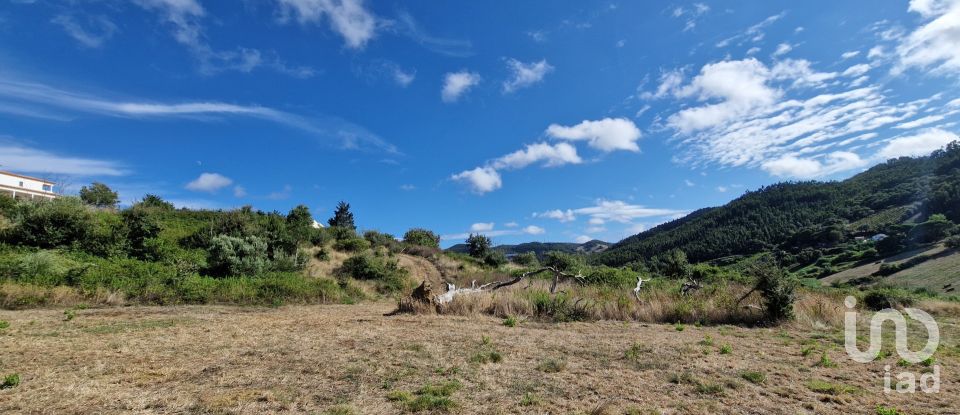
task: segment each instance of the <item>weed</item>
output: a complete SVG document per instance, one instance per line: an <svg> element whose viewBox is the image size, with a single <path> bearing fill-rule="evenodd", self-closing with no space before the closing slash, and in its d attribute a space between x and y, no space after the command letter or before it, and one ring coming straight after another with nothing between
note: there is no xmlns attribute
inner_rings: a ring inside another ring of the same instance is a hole
<svg viewBox="0 0 960 415"><path fill-rule="evenodd" d="M639 343L638 342L625 351L625 357L629 360L634 361L638 361L642 355L648 353L652 350L650 348Z"/></svg>
<svg viewBox="0 0 960 415"><path fill-rule="evenodd" d="M485 364L490 363L500 363L503 359L502 355L498 352L494 350L495 351L484 351L478 352L473 355L470 360L473 363Z"/></svg>
<svg viewBox="0 0 960 415"><path fill-rule="evenodd" d="M838 365L830 359L826 351L823 351L821 355L820 359L817 363L816 366L827 368L836 368Z"/></svg>
<svg viewBox="0 0 960 415"><path fill-rule="evenodd" d="M508 316L503 322L503 325L507 327L514 327L518 324L516 318L512 316Z"/></svg>
<svg viewBox="0 0 960 415"><path fill-rule="evenodd" d="M908 361L902 358L897 361L897 366L902 367L907 367L911 365L912 364Z"/></svg>
<svg viewBox="0 0 960 415"><path fill-rule="evenodd" d="M740 377L754 384L760 384L764 383L766 379L766 375L764 373L756 371L745 371L740 374Z"/></svg>
<svg viewBox="0 0 960 415"><path fill-rule="evenodd" d="M492 341L490 337L488 336L482 336L480 345L483 346L488 346L492 344Z"/></svg>
<svg viewBox="0 0 960 415"><path fill-rule="evenodd" d="M696 386L696 390L698 393L705 394L715 395L723 393L723 386L719 384L707 382L697 382Z"/></svg>
<svg viewBox="0 0 960 415"><path fill-rule="evenodd" d="M676 331L679 332L680 332L684 331L685 327L682 323L678 322L674 325Z"/></svg>
<svg viewBox="0 0 960 415"><path fill-rule="evenodd" d="M876 415L902 415L904 414L896 409L887 407L880 405L876 407Z"/></svg>
<svg viewBox="0 0 960 415"><path fill-rule="evenodd" d="M720 347L719 353L724 355L733 353L732 352L732 346L731 346L727 344Z"/></svg>
<svg viewBox="0 0 960 415"><path fill-rule="evenodd" d="M679 374L675 373L670 376L669 382L675 384L694 384L698 382L690 372L684 372Z"/></svg>
<svg viewBox="0 0 960 415"><path fill-rule="evenodd" d="M355 414L353 410L346 406L339 405L332 407L323 412L324 415L350 415Z"/></svg>
<svg viewBox="0 0 960 415"><path fill-rule="evenodd" d="M536 406L540 404L541 400L537 395L528 392L524 394L524 395L520 402L520 406Z"/></svg>
<svg viewBox="0 0 960 415"><path fill-rule="evenodd" d="M0 384L0 389L7 389L15 387L19 385L21 381L20 375L16 373L10 374L4 377L2 384Z"/></svg>
<svg viewBox="0 0 960 415"><path fill-rule="evenodd" d="M935 358L932 356L929 357L921 362L922 365L926 367L931 367L935 362Z"/></svg>
<svg viewBox="0 0 960 415"><path fill-rule="evenodd" d="M804 358L812 354L817 349L815 345L810 345L812 346L807 346L802 348L801 350L801 354Z"/></svg>
<svg viewBox="0 0 960 415"><path fill-rule="evenodd" d="M560 359L549 358L542 361L538 366L538 370L547 373L557 373L563 371L566 367L566 362Z"/></svg>
<svg viewBox="0 0 960 415"><path fill-rule="evenodd" d="M7 328L10 326L9 322L8 322L4 320L0 320L0 330L2 330Z"/></svg>
<svg viewBox="0 0 960 415"><path fill-rule="evenodd" d="M76 316L76 312L72 309L68 309L64 311L64 321L69 321L73 320Z"/></svg>
<svg viewBox="0 0 960 415"><path fill-rule="evenodd" d="M711 336L707 335L704 340L700 341L699 344L703 346L713 346L714 342Z"/></svg>
<svg viewBox="0 0 960 415"><path fill-rule="evenodd" d="M412 394L406 391L392 391L385 397L390 401L394 402L406 408L409 412L432 411L448 411L456 407L456 403L449 397L454 393L462 388L462 384L455 380L439 384L429 384L425 385Z"/></svg>
<svg viewBox="0 0 960 415"><path fill-rule="evenodd" d="M820 380L813 380L807 383L807 387L813 392L831 395L840 395L848 393L853 393L859 391L856 387L839 384L835 384Z"/></svg>

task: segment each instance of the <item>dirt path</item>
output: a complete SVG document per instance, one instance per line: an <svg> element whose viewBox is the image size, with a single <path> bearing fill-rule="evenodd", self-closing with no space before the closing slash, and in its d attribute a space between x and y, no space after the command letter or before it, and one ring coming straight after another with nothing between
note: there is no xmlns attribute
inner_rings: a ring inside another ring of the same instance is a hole
<svg viewBox="0 0 960 415"><path fill-rule="evenodd" d="M391 302L345 306L294 306L270 309L211 306L179 307L134 307L77 311L76 318L65 322L62 310L0 311L10 327L0 332L0 374L19 373L23 382L15 388L0 390L0 414L236 413L318 413L395 414L411 407L387 399L434 384L460 384L447 400L436 400L454 413L592 413L632 413L711 414L719 413L786 414L838 413L875 414L880 403L913 414L957 413L960 408L956 326L943 327L944 351L936 357L943 377L940 394L883 394L883 365L894 365L896 357L868 364L853 363L836 343L841 333L800 333L786 330L688 326L680 332L674 326L615 322L548 324L521 321L516 327L506 327L501 320L485 317L425 316L382 316L395 307ZM800 349L814 343L824 350L837 367L817 366L821 351L803 357ZM767 379L758 385L740 377L746 371L757 371ZM823 382L838 389L814 391L810 382Z"/></svg>

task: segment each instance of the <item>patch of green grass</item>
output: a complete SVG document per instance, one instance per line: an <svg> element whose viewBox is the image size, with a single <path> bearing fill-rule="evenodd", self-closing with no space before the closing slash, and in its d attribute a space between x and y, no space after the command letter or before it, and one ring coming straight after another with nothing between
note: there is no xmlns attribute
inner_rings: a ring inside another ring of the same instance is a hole
<svg viewBox="0 0 960 415"><path fill-rule="evenodd" d="M520 402L520 406L536 406L541 403L541 399L536 395L528 392L524 394L524 395Z"/></svg>
<svg viewBox="0 0 960 415"><path fill-rule="evenodd" d="M830 358L826 351L823 351L821 355L820 359L816 364L816 366L827 368L835 368L839 365L830 359Z"/></svg>
<svg viewBox="0 0 960 415"><path fill-rule="evenodd" d="M65 321L69 321L73 320L76 316L76 311L72 309L68 309L64 311L64 319Z"/></svg>
<svg viewBox="0 0 960 415"><path fill-rule="evenodd" d="M115 324L103 325L87 327L82 330L85 332L95 334L111 334L134 331L173 327L177 324L177 320L147 320L149 321L133 322L123 322Z"/></svg>
<svg viewBox="0 0 960 415"><path fill-rule="evenodd" d="M698 382L693 375L689 372L685 372L681 373L672 373L669 379L669 382L675 384L694 384Z"/></svg>
<svg viewBox="0 0 960 415"><path fill-rule="evenodd" d="M349 407L341 405L336 406L332 407L323 412L324 415L353 415L355 412Z"/></svg>
<svg viewBox="0 0 960 415"><path fill-rule="evenodd" d="M836 396L839 395L858 392L860 390L856 387L840 384L836 384L820 380L812 380L807 383L807 387L812 391L818 393L832 395Z"/></svg>
<svg viewBox="0 0 960 415"><path fill-rule="evenodd" d="M696 387L696 391L702 394L717 395L723 393L723 386L719 384L708 382L697 382Z"/></svg>
<svg viewBox="0 0 960 415"><path fill-rule="evenodd" d="M507 327L514 327L517 325L517 321L515 317L511 316L509 316L503 321L503 325Z"/></svg>
<svg viewBox="0 0 960 415"><path fill-rule="evenodd" d="M902 367L907 367L911 365L912 364L908 361L902 358L900 358L897 362L897 366Z"/></svg>
<svg viewBox="0 0 960 415"><path fill-rule="evenodd" d="M810 355L815 351L816 351L816 345L812 345L810 346L806 346L801 349L801 354L804 358Z"/></svg>
<svg viewBox="0 0 960 415"><path fill-rule="evenodd" d="M639 343L635 343L635 344L625 351L625 358L632 361L638 361L642 355L648 353L652 351L648 346L643 345Z"/></svg>
<svg viewBox="0 0 960 415"><path fill-rule="evenodd" d="M0 320L0 330L2 330L10 327L10 323L4 320Z"/></svg>
<svg viewBox="0 0 960 415"><path fill-rule="evenodd" d="M764 383L766 379L766 375L764 373L756 371L745 371L740 373L740 377L754 384L760 384Z"/></svg>
<svg viewBox="0 0 960 415"><path fill-rule="evenodd" d="M444 412L448 411L458 406L451 398L452 394L462 388L462 384L458 381L455 380L438 384L429 384L425 385L412 394L406 391L392 391L385 397L390 401L400 405L409 412L419 412L423 411Z"/></svg>
<svg viewBox="0 0 960 415"><path fill-rule="evenodd" d="M732 352L732 346L728 345L722 345L719 351L720 354L724 354L724 355L733 353Z"/></svg>
<svg viewBox="0 0 960 415"><path fill-rule="evenodd" d="M713 346L714 342L714 341L711 336L707 335L704 339L699 342L700 345L705 346Z"/></svg>
<svg viewBox="0 0 960 415"><path fill-rule="evenodd" d="M684 325L681 323L677 322L674 326L676 331L681 332L685 330L685 325Z"/></svg>
<svg viewBox="0 0 960 415"><path fill-rule="evenodd" d="M936 360L933 356L931 356L926 359L922 361L921 362L920 364L926 367L932 367Z"/></svg>
<svg viewBox="0 0 960 415"><path fill-rule="evenodd" d="M471 356L470 361L473 363L485 364L490 363L500 363L503 359L502 355L498 352L494 350L495 351L484 351L478 352Z"/></svg>
<svg viewBox="0 0 960 415"><path fill-rule="evenodd" d="M879 405L876 409L876 415L904 415L904 413L899 411L899 410L881 405Z"/></svg>
<svg viewBox="0 0 960 415"><path fill-rule="evenodd" d="M549 358L542 361L538 366L538 370L547 373L557 373L563 371L566 367L566 362L561 359Z"/></svg>
<svg viewBox="0 0 960 415"><path fill-rule="evenodd" d="M386 396L387 400L394 402L403 402L403 403L411 401L414 398L410 392L398 390L390 391Z"/></svg>
<svg viewBox="0 0 960 415"><path fill-rule="evenodd" d="M21 381L20 374L14 373L5 376L3 381L0 385L0 389L6 389L13 388L19 385Z"/></svg>

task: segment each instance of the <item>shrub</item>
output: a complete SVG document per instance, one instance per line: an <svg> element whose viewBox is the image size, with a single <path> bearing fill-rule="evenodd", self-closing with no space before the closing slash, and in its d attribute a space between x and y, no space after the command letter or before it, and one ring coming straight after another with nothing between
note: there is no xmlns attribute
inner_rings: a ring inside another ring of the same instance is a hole
<svg viewBox="0 0 960 415"><path fill-rule="evenodd" d="M509 316L503 321L503 325L507 327L514 327L517 325L517 321L515 317L511 316Z"/></svg>
<svg viewBox="0 0 960 415"><path fill-rule="evenodd" d="M552 297L547 291L533 290L528 293L531 301L534 315L541 318L546 318L553 321L558 322L585 321L590 319L591 314L587 307L581 300L573 301L568 294L562 292Z"/></svg>
<svg viewBox="0 0 960 415"><path fill-rule="evenodd" d="M796 299L796 290L798 283L795 279L785 273L783 269L778 266L773 258L769 256L763 256L748 267L747 274L756 280L756 289L763 296L765 317L771 322L778 322L793 318L794 314L793 304Z"/></svg>
<svg viewBox="0 0 960 415"><path fill-rule="evenodd" d="M550 251L545 253L542 262L541 260L543 266L553 267L564 272L576 272L585 268L585 263L582 257L575 255L558 251Z"/></svg>
<svg viewBox="0 0 960 415"><path fill-rule="evenodd" d="M636 284L637 273L625 268L615 268L600 265L600 266L590 268L584 277L589 284L601 284L616 287L627 286Z"/></svg>
<svg viewBox="0 0 960 415"><path fill-rule="evenodd" d="M267 245L261 238L253 236L241 238L225 235L219 235L212 239L208 257L208 272L213 276L254 276L262 274L267 268L268 264Z"/></svg>
<svg viewBox="0 0 960 415"><path fill-rule="evenodd" d="M10 327L10 323L4 320L0 320L0 330L2 330Z"/></svg>
<svg viewBox="0 0 960 415"><path fill-rule="evenodd" d="M745 371L740 374L740 377L754 384L761 384L765 382L766 378L765 374L761 372L755 371Z"/></svg>
<svg viewBox="0 0 960 415"><path fill-rule="evenodd" d="M310 240L314 230L313 226L314 220L310 212L309 208L303 205L298 205L289 212L285 219L285 227L288 234L298 243Z"/></svg>
<svg viewBox="0 0 960 415"><path fill-rule="evenodd" d="M334 243L333 248L339 251L350 252L358 252L366 250L370 247L369 243L364 239L356 237L351 238L339 239Z"/></svg>
<svg viewBox="0 0 960 415"><path fill-rule="evenodd" d="M42 286L53 286L65 284L65 278L71 266L71 262L52 251L39 251L24 254L17 259L13 269L14 275L18 281L25 282Z"/></svg>
<svg viewBox="0 0 960 415"><path fill-rule="evenodd" d="M373 281L378 284L378 290L384 293L391 293L403 290L407 284L407 277L408 271L400 267L397 260L392 260L370 254L360 254L348 258L338 270L339 275L361 280Z"/></svg>
<svg viewBox="0 0 960 415"><path fill-rule="evenodd" d="M720 354L731 354L732 352L732 347L729 345L722 345L719 351Z"/></svg>
<svg viewBox="0 0 960 415"><path fill-rule="evenodd" d="M123 211L121 215L127 234L127 246L129 254L133 257L139 259L156 261L162 259L163 255L163 241L158 239L162 228L159 219L147 209L135 207Z"/></svg>
<svg viewBox="0 0 960 415"><path fill-rule="evenodd" d="M524 252L514 256L511 260L515 264L527 267L535 267L539 265L539 261L535 253L531 252Z"/></svg>
<svg viewBox="0 0 960 415"><path fill-rule="evenodd" d="M383 247L392 252L399 252L400 248L400 243L393 235L372 230L364 232L363 238L369 243L371 247Z"/></svg>
<svg viewBox="0 0 960 415"><path fill-rule="evenodd" d="M489 252L484 258L484 264L493 268L497 268L507 263L506 257L504 253L498 250L494 250Z"/></svg>
<svg viewBox="0 0 960 415"><path fill-rule="evenodd" d="M950 248L956 249L960 249L960 236L954 236L949 238L945 241L945 245Z"/></svg>
<svg viewBox="0 0 960 415"><path fill-rule="evenodd" d="M79 199L71 197L62 197L43 203L18 203L14 228L7 232L7 239L14 244L44 248L67 247L75 243L82 242L90 233L93 225L91 212L87 208Z"/></svg>
<svg viewBox="0 0 960 415"><path fill-rule="evenodd" d="M539 370L545 373L557 373L563 371L566 367L566 361L559 359L549 358L542 361L538 366L538 370Z"/></svg>
<svg viewBox="0 0 960 415"><path fill-rule="evenodd" d="M439 248L440 236L429 230L421 228L413 228L406 232L403 237L403 242L407 244L412 245L435 248Z"/></svg>
<svg viewBox="0 0 960 415"><path fill-rule="evenodd" d="M880 310L888 308L895 308L908 307L914 304L916 297L912 294L904 289L889 287L881 287L869 290L864 297L864 303L869 309L876 310Z"/></svg>
<svg viewBox="0 0 960 415"><path fill-rule="evenodd" d="M109 207L111 208L116 206L119 200L118 193L109 188L106 184L95 182L88 187L84 185L79 192L79 197L83 202L93 206L105 208Z"/></svg>
<svg viewBox="0 0 960 415"><path fill-rule="evenodd" d="M143 208L152 209L160 211L173 211L175 208L173 204L168 202L164 200L160 197L156 195L152 194L146 194L142 200L134 204L135 207L139 207Z"/></svg>
<svg viewBox="0 0 960 415"><path fill-rule="evenodd" d="M330 259L330 256L328 251L324 248L319 248L314 254L314 258L320 261L326 261Z"/></svg>

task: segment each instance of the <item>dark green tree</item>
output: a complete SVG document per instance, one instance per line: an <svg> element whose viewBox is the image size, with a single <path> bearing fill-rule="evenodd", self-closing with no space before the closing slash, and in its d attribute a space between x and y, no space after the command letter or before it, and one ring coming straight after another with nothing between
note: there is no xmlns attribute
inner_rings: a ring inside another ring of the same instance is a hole
<svg viewBox="0 0 960 415"><path fill-rule="evenodd" d="M310 238L313 228L313 218L308 207L303 205L299 205L291 210L286 217L286 228L289 233L298 243L301 242L306 241Z"/></svg>
<svg viewBox="0 0 960 415"><path fill-rule="evenodd" d="M135 204L142 207L147 208L165 211L171 211L175 209L174 205L164 200L159 196L152 194L146 194L142 200Z"/></svg>
<svg viewBox="0 0 960 415"><path fill-rule="evenodd" d="M122 212L121 216L127 232L128 248L129 255L135 258L146 260L159 260L162 256L161 247L162 243L159 237L162 228L160 222L155 215L147 209L140 207L133 207Z"/></svg>
<svg viewBox="0 0 960 415"><path fill-rule="evenodd" d="M111 208L117 205L119 200L118 193L114 191L105 184L98 182L94 182L89 187L87 186L82 187L79 193L80 199L85 203L93 206L105 208Z"/></svg>
<svg viewBox="0 0 960 415"><path fill-rule="evenodd" d="M342 200L338 204L333 217L328 220L328 224L333 227L348 229L355 231L356 227L354 221L354 217L352 212L350 212L350 205Z"/></svg>
<svg viewBox="0 0 960 415"><path fill-rule="evenodd" d="M465 241L469 248L469 255L475 258L482 259L486 257L492 245L492 242L490 238L481 234L473 234L471 233Z"/></svg>

